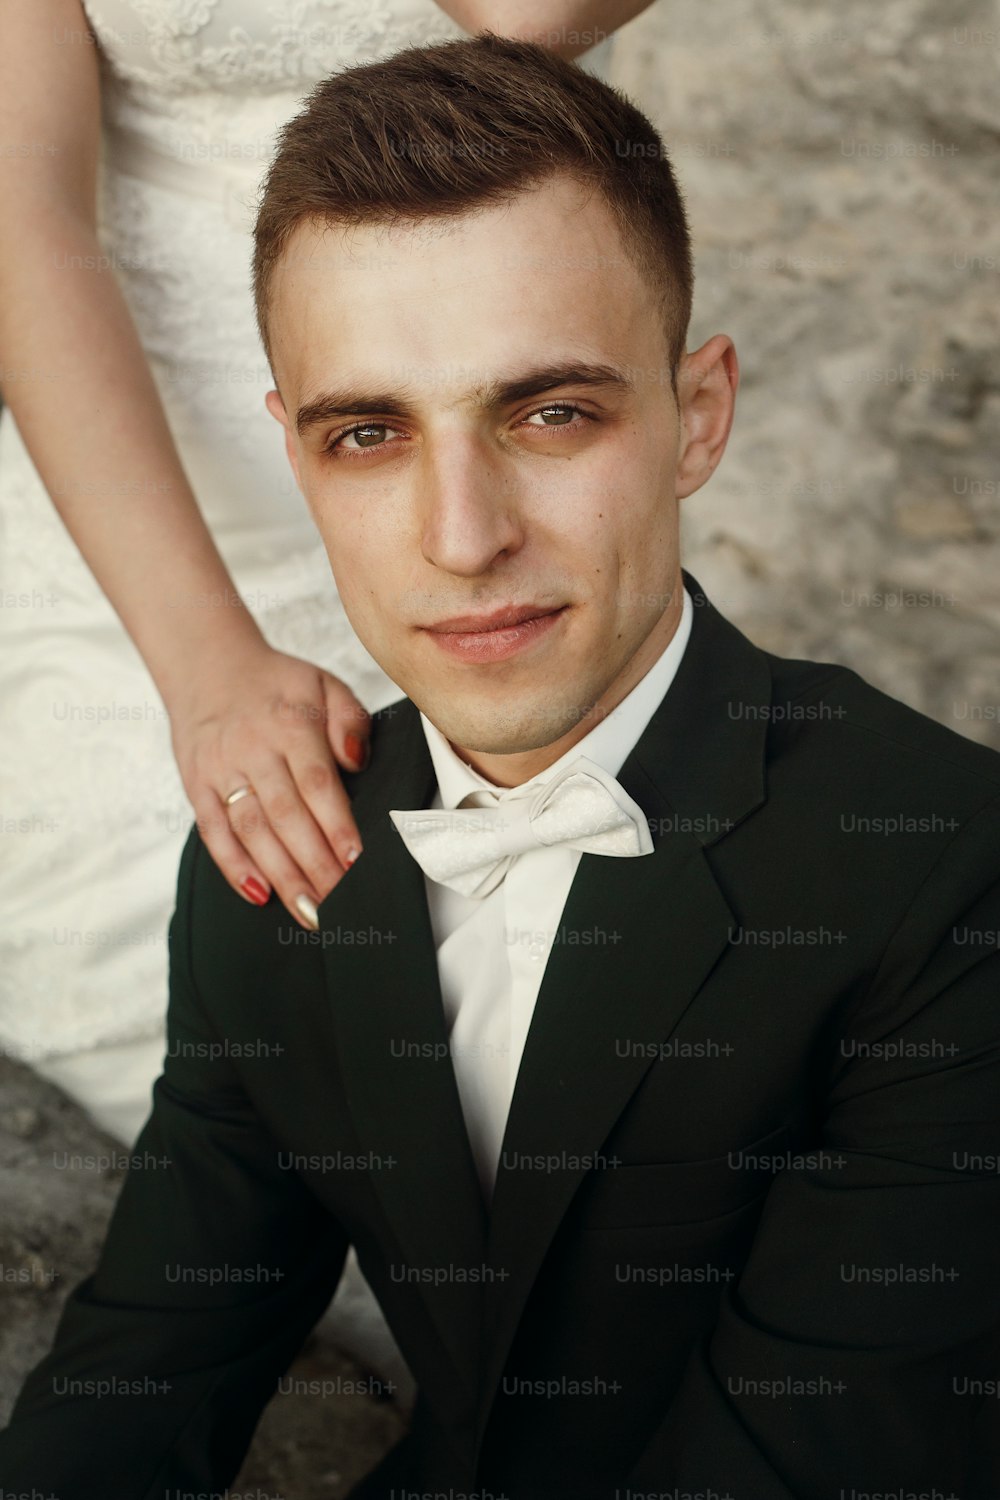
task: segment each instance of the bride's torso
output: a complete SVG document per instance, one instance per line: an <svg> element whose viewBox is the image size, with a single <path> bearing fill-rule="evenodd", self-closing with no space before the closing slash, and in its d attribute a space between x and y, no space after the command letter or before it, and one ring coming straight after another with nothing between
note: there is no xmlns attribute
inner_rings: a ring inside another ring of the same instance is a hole
<svg viewBox="0 0 1000 1500"><path fill-rule="evenodd" d="M286 460L280 432L263 405L272 383L254 323L250 284L251 236L255 197L281 125L296 112L311 86L330 73L395 52L404 46L461 37L466 33L431 0L85 0L102 56L103 163L99 203L101 231L129 300L177 438L196 473L196 494L230 564L255 566L274 549L313 535ZM589 55L587 67L601 65L606 45Z"/></svg>
<svg viewBox="0 0 1000 1500"><path fill-rule="evenodd" d="M102 167L98 199L100 234L131 308L200 505L231 567L238 573L266 566L268 559L315 540L288 465L279 429L264 408L264 394L273 385L254 322L249 276L254 201L281 125L296 112L308 88L327 74L408 46L464 34L431 0L207 0L87 0L86 9L100 47L102 88Z"/></svg>
<svg viewBox="0 0 1000 1500"><path fill-rule="evenodd" d="M281 126L297 111L312 86L331 73L417 45L466 35L432 0L82 0L89 26L54 31L56 45L97 47L101 77L101 159L97 207L102 270L114 272L130 308L195 495L236 582L251 588L284 557L286 570L300 554L313 560L317 539L286 459L281 431L265 409L264 396L273 384L255 325L249 277L255 200ZM38 506L38 480L9 422L0 434L0 522L11 557L61 556L60 576L73 599L101 613L89 576L49 508ZM582 65L600 74L610 55L610 39L588 53Z"/></svg>

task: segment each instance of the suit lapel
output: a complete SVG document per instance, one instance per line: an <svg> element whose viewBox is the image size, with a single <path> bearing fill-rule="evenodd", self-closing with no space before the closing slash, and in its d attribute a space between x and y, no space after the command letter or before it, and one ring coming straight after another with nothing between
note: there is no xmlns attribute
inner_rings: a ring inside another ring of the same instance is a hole
<svg viewBox="0 0 1000 1500"><path fill-rule="evenodd" d="M510 1110L490 1215L484 1208L451 1061L423 875L393 827L388 807L427 807L436 785L416 706L406 699L382 712L402 719L375 736L373 765L356 780L352 808L364 841L364 854L319 908L329 998L347 1099L363 1148L396 1157L399 1165L372 1178L404 1263L413 1267L490 1266L482 1282L453 1281L422 1290L426 1308L466 1390L474 1388L478 1363L478 1440L482 1438L497 1385L533 1283L573 1194L653 1060L620 1052L619 1042L667 1040L725 948L733 918L704 852L764 801L764 745L772 685L766 657L713 609L692 576L684 575L696 609L690 640L673 683L617 778L649 818L655 851L635 860L583 854L560 923L565 940L553 946L536 1004ZM519 1158L556 1158L565 1165L555 1171L518 1165ZM375 931L381 941L345 942L341 936ZM589 932L594 942L571 941Z"/></svg>
<svg viewBox="0 0 1000 1500"><path fill-rule="evenodd" d="M553 945L529 1030L506 1128L490 1215L489 1264L509 1273L486 1288L478 1434L480 1440L526 1300L570 1200L653 1060L622 1044L668 1039L725 948L734 918L711 872L703 847L722 837L764 800L763 749L771 687L766 658L707 604L695 580L684 575L690 594L700 600L690 641L673 684L617 777L646 813L655 845L652 855L626 860L583 854L560 922L564 942ZM555 1170L521 1161L552 1158ZM573 935L590 934L594 941L571 943Z"/></svg>
<svg viewBox="0 0 1000 1500"><path fill-rule="evenodd" d="M423 875L388 818L388 808L427 806L435 787L433 771L416 708L407 700L384 711L403 715L402 722L373 737L373 762L357 780L353 808L365 852L318 909L328 992L346 1097L363 1149L394 1158L396 1166L373 1174L373 1183L399 1249L398 1261L416 1274L442 1267L482 1267L485 1261L486 1214L470 1148L451 1060ZM477 1361L481 1282L452 1277L438 1283L414 1281L467 1390Z"/></svg>

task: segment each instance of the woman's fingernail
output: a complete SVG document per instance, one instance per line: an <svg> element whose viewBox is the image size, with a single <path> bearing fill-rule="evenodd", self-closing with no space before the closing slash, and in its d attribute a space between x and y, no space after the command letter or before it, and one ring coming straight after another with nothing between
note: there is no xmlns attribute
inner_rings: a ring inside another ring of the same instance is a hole
<svg viewBox="0 0 1000 1500"><path fill-rule="evenodd" d="M361 849L357 845L352 845L346 850L344 858L345 868L350 868L361 853Z"/></svg>
<svg viewBox="0 0 1000 1500"><path fill-rule="evenodd" d="M363 769L367 763L369 751L369 740L358 733L351 731L345 737L345 745L348 755L355 763L359 769Z"/></svg>
<svg viewBox="0 0 1000 1500"><path fill-rule="evenodd" d="M245 879L240 888L254 904L263 905L269 901L270 891L254 877L250 876Z"/></svg>
<svg viewBox="0 0 1000 1500"><path fill-rule="evenodd" d="M295 904L296 908L309 926L314 930L318 930L318 916L316 908L312 901L304 893L296 897Z"/></svg>

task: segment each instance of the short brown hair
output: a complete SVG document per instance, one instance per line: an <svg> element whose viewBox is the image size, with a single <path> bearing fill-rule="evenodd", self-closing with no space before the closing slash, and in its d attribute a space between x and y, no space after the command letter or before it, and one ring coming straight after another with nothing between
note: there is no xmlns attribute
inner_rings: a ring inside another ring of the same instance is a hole
<svg viewBox="0 0 1000 1500"><path fill-rule="evenodd" d="M274 366L267 323L271 278L291 233L301 221L312 218L345 225L398 224L460 214L507 202L551 175L563 173L601 192L615 219L626 253L657 293L674 384L685 347L693 293L693 269L686 211L661 139L652 122L619 91L537 43L504 38L487 31L474 37L403 49L386 59L345 69L321 81L279 135L277 151L263 184L254 234L253 288L258 325L268 359Z"/></svg>

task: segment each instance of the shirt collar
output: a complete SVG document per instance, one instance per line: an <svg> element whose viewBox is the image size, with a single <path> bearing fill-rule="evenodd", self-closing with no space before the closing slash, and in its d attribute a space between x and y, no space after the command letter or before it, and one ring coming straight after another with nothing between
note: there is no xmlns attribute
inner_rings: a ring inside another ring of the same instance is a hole
<svg viewBox="0 0 1000 1500"><path fill-rule="evenodd" d="M673 636L655 663L613 710L554 763L518 787L518 791L529 785L542 785L580 756L587 757L612 776L616 776L664 697L678 669L691 631L693 605L686 587L683 591L681 619ZM449 810L456 808L471 791L485 790L496 792L501 790L460 758L440 730L421 712L420 718L436 776L441 806Z"/></svg>

